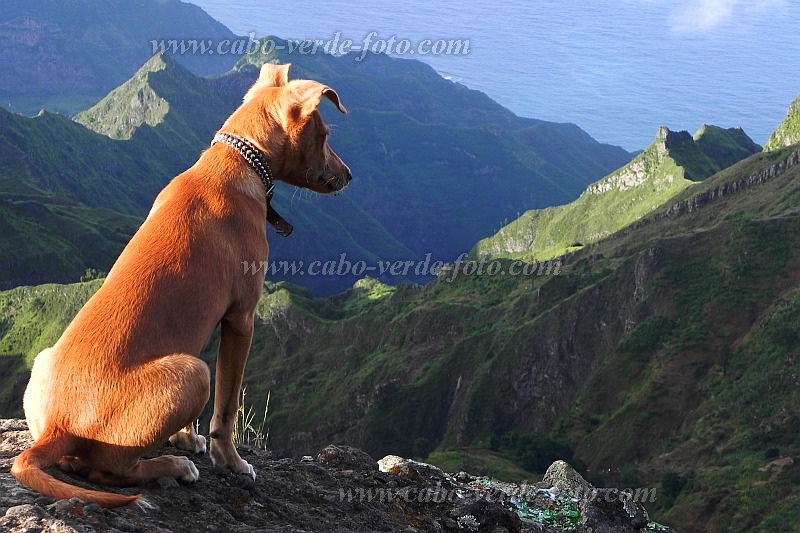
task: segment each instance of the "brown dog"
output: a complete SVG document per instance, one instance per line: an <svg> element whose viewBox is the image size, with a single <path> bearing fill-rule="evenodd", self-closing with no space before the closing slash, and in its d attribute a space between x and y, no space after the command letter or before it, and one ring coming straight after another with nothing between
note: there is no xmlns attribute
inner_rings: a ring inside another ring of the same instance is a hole
<svg viewBox="0 0 800 533"><path fill-rule="evenodd" d="M221 324L221 340L216 364L215 399L211 430L210 455L215 465L256 477L251 465L241 459L231 439L240 388L253 334L255 308L262 291L263 278L244 273L243 263L267 261L266 223L271 169L275 179L322 194L340 190L352 179L348 168L327 145L328 129L317 109L324 95L345 113L335 91L313 80L288 80L289 67L266 64L241 105L224 124L212 145L191 168L175 178L158 196L149 215L120 256L101 288L83 307L55 345L37 355L24 399L24 410L35 444L16 458L11 472L22 484L58 500L77 497L109 508L133 504L140 498L82 489L55 479L41 469L54 465L87 476L92 482L120 486L139 484L166 476L189 482L198 480L198 470L188 458L168 455L142 461L141 456L158 448L169 439L178 448L202 453L206 450L205 438L195 433L192 424L200 415L210 396L210 371L198 357L217 326Z"/></svg>

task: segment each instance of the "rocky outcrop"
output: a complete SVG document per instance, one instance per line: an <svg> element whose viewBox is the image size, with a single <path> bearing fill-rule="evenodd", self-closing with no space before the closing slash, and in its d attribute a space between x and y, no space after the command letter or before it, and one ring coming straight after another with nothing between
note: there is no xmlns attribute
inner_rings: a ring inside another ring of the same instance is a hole
<svg viewBox="0 0 800 533"><path fill-rule="evenodd" d="M255 481L247 476L238 476L215 469L207 455L192 457L202 475L197 483L183 486L168 477L151 484L121 491L131 494L140 492L149 505L137 508L109 510L77 499L56 501L20 486L8 472L15 456L32 443L24 420L1 420L0 425L0 531L66 533L99 531L110 532L215 532L223 529L232 533L270 531L294 532L373 531L551 532L612 532L667 531L648 520L646 513L627 494L611 489L595 489L567 464L560 461L551 467L542 483L532 486L507 484L460 473L453 477L433 466L391 455L378 462L362 451L346 446L328 446L315 458L307 455L300 461L273 457L269 452L240 447L240 451L259 473ZM73 484L97 487L52 468L52 474ZM157 453L185 454L166 447Z"/></svg>
<svg viewBox="0 0 800 533"><path fill-rule="evenodd" d="M665 527L650 522L648 514L642 503L650 496L649 491L644 497L642 492L636 493L614 489L597 489L589 483L565 461L555 461L547 471L543 479L544 485L551 485L562 494L566 494L578 500L580 512L579 524L596 533L621 533L638 531L645 529L665 531Z"/></svg>
<svg viewBox="0 0 800 533"><path fill-rule="evenodd" d="M800 95L790 106L787 115L781 124L771 136L765 146L765 151L772 151L795 144L800 143Z"/></svg>
<svg viewBox="0 0 800 533"><path fill-rule="evenodd" d="M664 126L659 127L656 137L652 144L628 165L590 186L584 194L601 194L612 191L624 191L628 189L642 186L661 187L676 180L685 179L699 181L748 157L761 151L761 147L752 141L741 128L722 129L716 126L703 125L693 137L686 131L675 132Z"/></svg>
<svg viewBox="0 0 800 533"><path fill-rule="evenodd" d="M653 186L657 186L662 182L669 183L684 177L684 170L676 166L672 168L673 172L655 172L663 165L665 158L670 157L670 150L691 140L691 136L686 131L674 132L662 125L658 130L656 137L652 144L629 164L601 180L589 186L584 194L603 194L613 191L621 192L632 188L639 187L651 182Z"/></svg>

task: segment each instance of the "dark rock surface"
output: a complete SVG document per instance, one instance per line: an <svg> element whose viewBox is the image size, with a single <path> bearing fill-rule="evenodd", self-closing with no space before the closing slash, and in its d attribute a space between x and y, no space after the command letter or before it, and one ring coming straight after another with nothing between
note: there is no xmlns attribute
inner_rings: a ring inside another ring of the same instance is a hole
<svg viewBox="0 0 800 533"><path fill-rule="evenodd" d="M22 487L9 473L14 457L32 443L24 420L0 420L0 531L35 533L144 532L152 533L225 531L229 533L271 531L289 532L384 531L471 531L475 532L646 531L646 516L631 516L619 495L596 501L588 501L610 489L594 489L567 464L559 461L548 472L547 482L528 488L477 478L463 472L453 477L430 465L393 456L377 461L361 450L341 445L327 446L316 458L306 457L301 461L273 457L271 453L240 446L240 454L257 469L256 481L215 468L207 455L191 456L201 473L199 482L187 485L165 478L144 486L117 490L129 494L141 493L147 504L138 507L109 510L77 499L56 501ZM567 493L571 488L580 488L581 498L569 500L569 505L584 515L559 524L541 519L543 511L535 507L537 498L554 513L558 503L552 492ZM72 484L103 490L115 490L91 484L53 468L51 474ZM187 454L167 447L156 453Z"/></svg>

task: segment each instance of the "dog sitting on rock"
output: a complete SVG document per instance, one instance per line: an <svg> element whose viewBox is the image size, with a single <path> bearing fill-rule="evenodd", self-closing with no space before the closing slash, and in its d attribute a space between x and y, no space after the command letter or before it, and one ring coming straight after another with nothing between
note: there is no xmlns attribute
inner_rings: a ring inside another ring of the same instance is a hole
<svg viewBox="0 0 800 533"><path fill-rule="evenodd" d="M177 177L159 194L146 220L121 254L101 288L90 298L54 346L38 354L24 398L25 413L35 444L16 458L11 473L24 485L56 499L80 498L109 508L135 504L140 497L88 490L65 483L42 471L51 465L83 475L93 482L114 486L130 486L167 476L193 483L200 473L187 457L166 455L150 459L140 459L169 440L177 448L199 453L206 451L206 440L192 428L210 397L210 370L198 357L219 324L222 334L216 362L214 413L211 423L209 453L214 465L256 477L252 467L238 455L232 437L243 373L253 335L255 310L263 287L262 277L243 272L243 263L267 261L266 220L286 236L292 229L271 207L273 179L323 194L339 191L351 181L351 171L327 145L328 130L317 107L325 96L343 113L347 113L333 89L313 80L288 80L289 65L263 65L259 78L195 164Z"/></svg>

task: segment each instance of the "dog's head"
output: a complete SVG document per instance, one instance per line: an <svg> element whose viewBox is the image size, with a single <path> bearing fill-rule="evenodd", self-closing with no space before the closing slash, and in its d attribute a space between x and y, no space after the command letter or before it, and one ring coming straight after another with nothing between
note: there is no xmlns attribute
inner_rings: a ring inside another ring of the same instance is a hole
<svg viewBox="0 0 800 533"><path fill-rule="evenodd" d="M274 178L292 185L325 194L335 192L344 188L352 178L350 170L328 145L329 128L324 122L318 108L324 96L343 113L347 112L335 91L319 82L310 80L288 80L290 65L265 64L261 69L259 78L245 96L243 104L226 122L220 131L232 133L246 137L269 154Z"/></svg>

